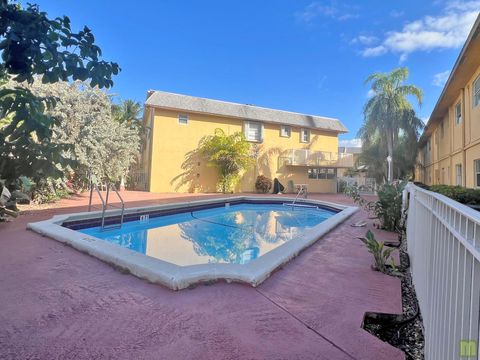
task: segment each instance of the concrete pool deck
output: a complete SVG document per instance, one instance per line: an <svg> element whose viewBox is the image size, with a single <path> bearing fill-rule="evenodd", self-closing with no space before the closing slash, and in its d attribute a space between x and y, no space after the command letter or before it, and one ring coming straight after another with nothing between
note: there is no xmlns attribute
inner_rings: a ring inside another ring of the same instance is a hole
<svg viewBox="0 0 480 360"><path fill-rule="evenodd" d="M274 274L257 288L239 284L214 283L176 292L120 272L103 262L53 240L41 236L25 229L27 223L48 219L54 215L84 211L88 200L86 194L56 203L56 208L28 211L11 223L0 223L0 358L11 359L38 358L85 359L95 358L136 359L404 359L403 353L361 329L364 312L401 313L401 289L399 280L371 270L372 258L357 238L371 228L380 239L394 240L396 235L375 229L364 211L359 211ZM128 207L157 204L222 196L218 195L191 195L124 192ZM351 205L351 200L342 195L311 194L310 198ZM352 228L350 224L362 220L368 221L367 228Z"/></svg>

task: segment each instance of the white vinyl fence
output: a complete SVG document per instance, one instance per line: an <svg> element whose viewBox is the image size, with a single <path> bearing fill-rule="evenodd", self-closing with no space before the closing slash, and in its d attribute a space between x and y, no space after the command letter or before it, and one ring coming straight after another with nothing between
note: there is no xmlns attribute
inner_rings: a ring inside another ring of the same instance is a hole
<svg viewBox="0 0 480 360"><path fill-rule="evenodd" d="M480 274L480 213L470 208L439 194L424 190L412 184L408 184L404 196L404 203L408 202L407 233L408 252L410 257L412 277L423 318L425 333L425 360L478 359L479 345Z"/></svg>

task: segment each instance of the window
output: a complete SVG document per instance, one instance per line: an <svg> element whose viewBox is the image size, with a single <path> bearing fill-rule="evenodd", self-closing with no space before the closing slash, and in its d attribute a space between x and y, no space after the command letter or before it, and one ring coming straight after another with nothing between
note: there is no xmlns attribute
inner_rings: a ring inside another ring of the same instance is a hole
<svg viewBox="0 0 480 360"><path fill-rule="evenodd" d="M455 107L455 115L456 125L461 124L462 120L461 103L459 102Z"/></svg>
<svg viewBox="0 0 480 360"><path fill-rule="evenodd" d="M300 140L302 143L306 143L310 142L310 130L308 129L301 129L300 134Z"/></svg>
<svg viewBox="0 0 480 360"><path fill-rule="evenodd" d="M443 119L440 125L440 131L441 137L443 140L444 136L444 122Z"/></svg>
<svg viewBox="0 0 480 360"><path fill-rule="evenodd" d="M281 128L280 136L283 137L290 137L291 135L291 127L289 126L282 125Z"/></svg>
<svg viewBox="0 0 480 360"><path fill-rule="evenodd" d="M179 114L178 119L179 124L184 124L184 125L188 124L188 115L183 114Z"/></svg>
<svg viewBox="0 0 480 360"><path fill-rule="evenodd" d="M431 139L429 139L428 142L428 151L431 151Z"/></svg>
<svg viewBox="0 0 480 360"><path fill-rule="evenodd" d="M456 179L456 185L458 186L462 186L462 166L461 164L457 164L455 165Z"/></svg>
<svg viewBox="0 0 480 360"><path fill-rule="evenodd" d="M259 122L254 122L248 121L244 123L245 131L245 136L248 141L261 142L263 139L263 124Z"/></svg>
<svg viewBox="0 0 480 360"><path fill-rule="evenodd" d="M474 81L473 88L473 107L480 106L480 76Z"/></svg>
<svg viewBox="0 0 480 360"><path fill-rule="evenodd" d="M312 168L308 169L308 178L311 179L335 179L337 175L337 172L335 168Z"/></svg>
<svg viewBox="0 0 480 360"><path fill-rule="evenodd" d="M474 175L475 187L480 187L480 159L476 159L478 160L474 160Z"/></svg>
<svg viewBox="0 0 480 360"><path fill-rule="evenodd" d="M318 179L318 175L319 169L313 168L312 169L308 169L308 178L311 179Z"/></svg>

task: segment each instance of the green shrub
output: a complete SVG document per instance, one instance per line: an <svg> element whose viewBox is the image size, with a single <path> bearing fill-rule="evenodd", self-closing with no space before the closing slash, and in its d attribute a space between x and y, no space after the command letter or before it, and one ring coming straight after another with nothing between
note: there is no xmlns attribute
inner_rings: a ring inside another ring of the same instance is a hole
<svg viewBox="0 0 480 360"><path fill-rule="evenodd" d="M470 205L480 205L480 190L467 188L461 186L439 185L433 185L428 188L431 191L439 193L452 199L463 204Z"/></svg>
<svg viewBox="0 0 480 360"><path fill-rule="evenodd" d="M402 216L402 203L403 191L407 183L405 180L397 183L389 184L387 183L380 186L377 192L379 200L373 204L372 209L375 214L379 219L386 230L400 232L400 224Z"/></svg>
<svg viewBox="0 0 480 360"><path fill-rule="evenodd" d="M256 190L260 192L265 193L269 192L272 187L272 180L267 177L263 175L259 175L256 180L255 185Z"/></svg>
<svg viewBox="0 0 480 360"><path fill-rule="evenodd" d="M370 253L373 255L375 263L375 269L383 273L389 274L391 267L394 271L396 268L394 260L391 255L395 248L385 247L384 243L376 240L374 235L370 230L366 232L366 236L360 239L365 245Z"/></svg>
<svg viewBox="0 0 480 360"><path fill-rule="evenodd" d="M401 230L400 226L402 215L402 201L403 191L408 181L402 181L391 184L387 183L380 186L377 191L378 201L368 201L361 196L357 185L349 186L345 189L345 194L353 199L355 203L376 216L381 223L383 229L390 231L400 232Z"/></svg>

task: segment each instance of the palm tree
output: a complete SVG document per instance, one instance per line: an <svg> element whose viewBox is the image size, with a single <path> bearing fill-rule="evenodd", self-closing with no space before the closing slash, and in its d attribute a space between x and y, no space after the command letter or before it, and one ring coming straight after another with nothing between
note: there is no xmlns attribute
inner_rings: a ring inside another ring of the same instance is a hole
<svg viewBox="0 0 480 360"><path fill-rule="evenodd" d="M141 117L142 107L140 103L133 100L128 99L120 102L120 104L112 104L111 109L111 113L113 118L120 123L124 123L131 129L137 130L140 135L143 131L143 125L142 127ZM125 177L126 176L122 175L120 183L120 189L123 190L125 189Z"/></svg>
<svg viewBox="0 0 480 360"><path fill-rule="evenodd" d="M240 175L242 171L247 170L253 165L254 161L251 156L250 148L250 144L246 139L242 132L237 132L230 135L226 134L222 129L217 128L213 135L207 136L202 139L199 145L199 150L208 160L208 165L217 169L219 173L219 178L218 185L223 193L234 190L234 187L240 179Z"/></svg>
<svg viewBox="0 0 480 360"><path fill-rule="evenodd" d="M119 104L112 104L112 115L114 119L121 123L125 123L131 128L138 129L141 125L141 117L142 107L140 103L133 100L128 99L123 101Z"/></svg>
<svg viewBox="0 0 480 360"><path fill-rule="evenodd" d="M393 160L394 156L393 151L399 139L400 131L410 132L409 126L408 122L402 121L405 110L412 110L412 106L407 97L412 96L416 99L419 105L421 105L423 96L422 91L416 86L403 84L408 77L409 73L406 67L395 69L388 73L375 73L371 75L366 79L365 83L371 83L371 88L374 93L373 97L369 99L364 108L364 122L358 134L366 147L370 146L376 139L381 147L385 147L387 151L387 155ZM393 177L393 168L391 165L388 170L388 175L387 177L390 181Z"/></svg>

